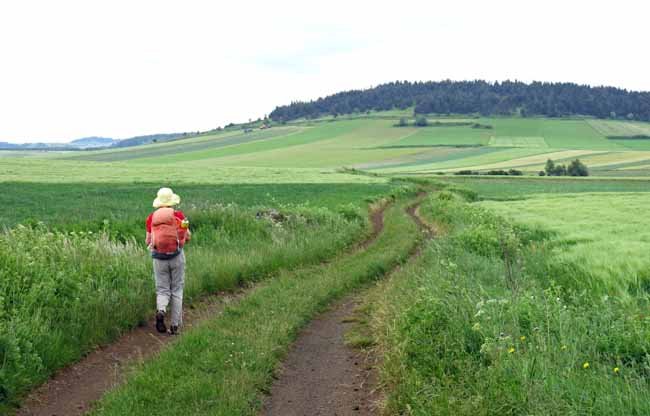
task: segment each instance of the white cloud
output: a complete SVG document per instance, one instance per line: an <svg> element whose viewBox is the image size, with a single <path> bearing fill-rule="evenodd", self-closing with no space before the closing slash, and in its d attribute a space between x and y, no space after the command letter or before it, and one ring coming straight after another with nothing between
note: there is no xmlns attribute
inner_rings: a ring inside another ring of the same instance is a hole
<svg viewBox="0 0 650 416"><path fill-rule="evenodd" d="M26 1L1 3L0 10L0 140L60 140L92 135L120 137L161 132L204 130L229 122L262 116L276 106L297 99L309 99L350 88L361 88L392 80L489 79L549 80L611 85L650 91L645 23L650 7L634 0L608 1L472 1L438 2L405 0L401 2L339 1L320 2L296 1L253 2L171 1Z"/></svg>

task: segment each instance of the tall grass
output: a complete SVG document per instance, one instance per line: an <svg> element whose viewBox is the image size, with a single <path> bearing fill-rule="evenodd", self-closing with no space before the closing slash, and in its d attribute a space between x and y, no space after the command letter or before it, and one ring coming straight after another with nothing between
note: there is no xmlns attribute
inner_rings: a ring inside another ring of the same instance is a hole
<svg viewBox="0 0 650 416"><path fill-rule="evenodd" d="M160 356L141 367L125 384L102 398L94 415L176 415L183 412L195 415L220 415L237 416L258 414L263 390L268 392L274 370L302 326L334 299L357 287L380 277L404 259L420 238L415 225L404 212L405 200L388 209L384 231L368 249L340 256L327 263L282 273L276 279L268 280L240 302L227 308L223 314L188 333L171 348L163 351Z"/></svg>
<svg viewBox="0 0 650 416"><path fill-rule="evenodd" d="M564 287L583 289L596 296L626 296L631 292L646 291L650 285L650 219L641 213L650 205L650 193L590 193L555 195L536 195L520 201L501 202L484 201L480 205L525 227L553 234L553 260L552 269L548 275Z"/></svg>
<svg viewBox="0 0 650 416"><path fill-rule="evenodd" d="M68 232L52 231L42 225L15 227L0 234L0 328L0 409L14 403L26 389L42 381L57 369L75 360L96 345L110 341L124 331L146 320L155 305L151 260L141 241L137 241L130 233L143 234L142 226L116 234L110 230L95 232ZM188 264L186 279L186 296L190 302L201 294L232 288L244 282L258 280L274 274L280 269L324 261L365 234L367 221L358 207L344 207L338 212L322 208L295 207L282 211L283 217L279 222L257 214L259 210L231 205L215 205L189 212L194 227L194 239L186 249Z"/></svg>
<svg viewBox="0 0 650 416"><path fill-rule="evenodd" d="M571 268L554 268L553 234L515 227L489 211L467 204L451 193L442 192L429 200L421 211L447 231L429 244L419 262L380 287L369 300L375 318L372 323L383 356L382 377L387 387L387 414L436 415L641 415L650 413L649 372L650 330L646 311L649 299L647 293L637 293L632 301L626 296L604 296L584 288L561 285L559 273L571 273ZM549 279L551 269L557 274Z"/></svg>

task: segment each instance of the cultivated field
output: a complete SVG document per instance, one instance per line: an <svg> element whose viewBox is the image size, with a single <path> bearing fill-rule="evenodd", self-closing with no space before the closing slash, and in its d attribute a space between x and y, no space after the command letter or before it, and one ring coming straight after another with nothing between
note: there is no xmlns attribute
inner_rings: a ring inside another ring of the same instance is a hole
<svg viewBox="0 0 650 416"><path fill-rule="evenodd" d="M593 292L602 287L602 293L624 298L631 290L635 292L650 278L650 258L647 254L650 250L650 222L645 215L633 215L629 218L621 218L623 213L642 213L650 202L650 190L643 193L621 193L617 192L545 195L535 195L520 201L498 202L485 201L479 205L496 212L514 222L556 233L552 239L557 246L553 256L558 263L571 263L580 267L581 272L574 271L577 285L588 289Z"/></svg>
<svg viewBox="0 0 650 416"><path fill-rule="evenodd" d="M584 159L595 176L647 176L650 159L650 143L645 134L650 128L648 123L584 119L504 118L429 118L430 125L426 127L395 127L399 117L391 113L377 113L376 115L304 121L274 126L270 129L245 132L241 128L210 132L183 140L122 149L51 154L20 152L13 157L5 151L1 156L3 161L0 172L5 179L12 179L12 173L22 172L25 164L34 164L34 168L29 170L30 180L38 180L39 165L45 171L51 167L58 178L70 171L93 168L99 180L119 180L118 176L133 178L137 176L160 177L159 167L164 164L165 178L176 180L190 180L195 176L184 172L189 161L201 171L200 180L214 182L222 167L247 168L279 168L333 170L343 166L370 170L380 173L452 173L459 170L487 170L516 168L535 175L549 157L565 164L573 158ZM61 161L52 165L39 159ZM43 179L53 176L44 171ZM80 176L72 172L70 179ZM13 178L22 180L17 173Z"/></svg>
<svg viewBox="0 0 650 416"><path fill-rule="evenodd" d="M543 195L538 182L526 191L539 193L519 201L468 203L456 190L444 191L432 196L422 210L441 233L416 264L406 267L400 277L380 284L367 298L369 324L384 355L381 375L387 388L387 414L491 415L502 414L644 414L650 411L647 376L649 337L647 325L648 287L648 221L638 214L650 202L650 193L594 193ZM509 187L517 187L516 181L493 184L506 194ZM599 184L585 181L588 189Z"/></svg>
<svg viewBox="0 0 650 416"><path fill-rule="evenodd" d="M247 285L253 288L151 358L128 373L127 383L110 392L101 391L92 415L161 414L257 415L292 343L309 321L332 302L364 286L358 344L379 347L368 351L377 360L388 414L647 414L650 410L647 380L649 341L646 313L650 283L648 222L642 214L650 202L650 150L627 143L642 143L646 124L620 121L519 118L440 118L427 127L395 127L399 119L410 114L395 112L300 121L245 133L241 129L212 132L173 142L116 150L44 153L0 153L0 191L3 196L0 239L6 248L0 259L0 412L12 412L30 390L70 363L147 321L155 307L151 263L143 243L144 221L159 186L169 185L179 194L196 236L188 247L187 307ZM579 157L591 168L591 178L537 177L548 157L563 163ZM434 175L465 170L511 169L523 169L525 177ZM423 217L436 232L430 242L407 212Z"/></svg>

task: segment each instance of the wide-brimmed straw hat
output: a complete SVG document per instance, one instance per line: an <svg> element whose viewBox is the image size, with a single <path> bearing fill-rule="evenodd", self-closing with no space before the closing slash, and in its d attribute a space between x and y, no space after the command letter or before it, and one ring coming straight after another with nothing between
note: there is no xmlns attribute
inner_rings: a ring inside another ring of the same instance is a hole
<svg viewBox="0 0 650 416"><path fill-rule="evenodd" d="M166 188L160 188L158 192L157 191L157 196L153 202L153 207L156 208L164 207L168 207L176 205L180 203L180 197L173 192L172 189L164 187Z"/></svg>

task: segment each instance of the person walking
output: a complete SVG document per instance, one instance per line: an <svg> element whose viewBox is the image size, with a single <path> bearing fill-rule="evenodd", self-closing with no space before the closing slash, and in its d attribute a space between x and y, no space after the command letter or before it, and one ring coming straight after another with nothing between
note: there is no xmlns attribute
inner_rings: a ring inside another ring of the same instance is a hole
<svg viewBox="0 0 650 416"><path fill-rule="evenodd" d="M170 306L171 314L169 333L173 335L177 335L182 324L182 307L184 283L185 263L184 245L190 240L191 234L188 221L183 212L172 208L180 203L180 197L169 188L160 188L153 203L155 211L146 218L146 243L152 255L156 287L156 296L157 310L155 318L157 331L161 333L167 332L165 321L168 306Z"/></svg>

